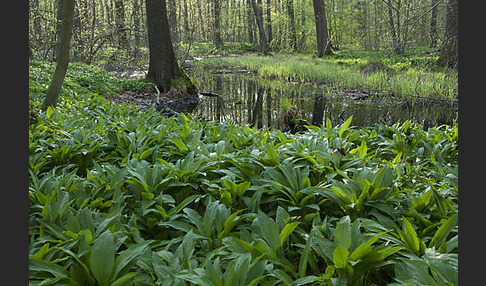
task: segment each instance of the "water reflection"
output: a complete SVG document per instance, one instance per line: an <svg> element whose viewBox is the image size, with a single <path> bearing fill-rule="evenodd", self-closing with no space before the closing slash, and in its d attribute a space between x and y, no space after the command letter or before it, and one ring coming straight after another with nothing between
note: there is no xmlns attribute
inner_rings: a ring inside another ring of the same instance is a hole
<svg viewBox="0 0 486 286"><path fill-rule="evenodd" d="M384 97L370 97L359 100L350 96L344 96L328 88L319 88L308 85L291 84L274 81L263 80L252 75L232 74L202 74L196 76L199 80L200 91L211 91L223 95L224 99L209 97L204 99L195 111L198 116L211 121L229 121L239 124L247 124L259 128L290 129L285 119L300 119L305 120L307 124L321 125L326 118L330 119L333 125L340 124L353 114L353 126L369 126L379 122L389 124L410 119L418 121L426 127L452 123L457 117L457 108L449 104L440 104L429 102L418 102L412 103Z"/></svg>

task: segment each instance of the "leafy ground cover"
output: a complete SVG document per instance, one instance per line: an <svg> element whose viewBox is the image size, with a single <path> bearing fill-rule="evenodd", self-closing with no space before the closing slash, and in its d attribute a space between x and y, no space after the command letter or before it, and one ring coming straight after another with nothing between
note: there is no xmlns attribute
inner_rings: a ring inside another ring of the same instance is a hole
<svg viewBox="0 0 486 286"><path fill-rule="evenodd" d="M71 66L56 110L49 109L31 120L29 131L29 255L30 285L357 285L458 285L458 279L458 171L458 126L440 126L424 130L420 125L408 121L390 126L380 125L359 129L352 126L352 117L339 126L331 126L330 122L300 134L292 134L221 123L204 122L188 116L163 118L153 110L140 111L132 105L119 105L100 96L114 91L144 88L141 81L118 81L99 69L80 64ZM52 66L41 62L32 62L29 71L30 108L35 110L42 103Z"/></svg>
<svg viewBox="0 0 486 286"><path fill-rule="evenodd" d="M381 52L347 51L337 52L335 55L323 58L317 58L311 55L302 54L298 55L276 54L271 56L247 55L206 58L196 64L204 68L212 67L239 68L243 67L265 78L279 79L288 81L307 82L321 84L329 84L338 89L360 89L380 93L391 93L398 96L417 97L428 97L457 98L457 72L438 67L435 63L438 57L421 50L401 56L391 56L384 58Z"/></svg>

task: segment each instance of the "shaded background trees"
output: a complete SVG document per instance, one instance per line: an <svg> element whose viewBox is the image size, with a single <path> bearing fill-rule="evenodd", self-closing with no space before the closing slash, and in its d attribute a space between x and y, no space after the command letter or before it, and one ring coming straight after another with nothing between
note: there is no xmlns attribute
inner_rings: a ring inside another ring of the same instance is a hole
<svg viewBox="0 0 486 286"><path fill-rule="evenodd" d="M439 51L449 39L446 27L449 1L443 0L285 0L166 0L167 16L176 56L180 59L191 43L202 43L223 51L227 46L241 47L245 46L250 49L264 51L310 53L322 56L333 50L346 49L360 49L392 52L400 55L411 48L424 47L435 47ZM145 1L137 0L76 0L73 23L73 37L71 54L74 61L93 62L109 67L111 62L118 61L129 64L142 62L146 65L148 60L147 14ZM31 11L29 37L33 55L45 59L55 59L59 27L56 21L62 1L56 0L30 0Z"/></svg>

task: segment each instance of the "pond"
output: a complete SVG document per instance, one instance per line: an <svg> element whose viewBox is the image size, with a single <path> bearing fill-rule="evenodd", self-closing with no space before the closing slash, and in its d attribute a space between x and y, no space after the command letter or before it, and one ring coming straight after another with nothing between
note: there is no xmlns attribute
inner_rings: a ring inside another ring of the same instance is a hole
<svg viewBox="0 0 486 286"><path fill-rule="evenodd" d="M197 116L210 121L228 121L239 124L249 124L255 127L288 130L293 130L292 122L296 119L300 119L301 125L306 124L321 125L328 117L334 125L344 122L349 116L353 116L352 125L363 127L381 123L392 124L398 121L402 122L411 119L423 124L425 128L445 124L451 125L457 118L457 104L447 100L402 100L389 96L368 93L360 91L345 91L325 86L313 86L309 84L290 83L274 80L264 80L252 74L242 71L238 73L201 73L193 74L197 79L201 91L209 91L222 95L222 98L214 97L205 97L194 112Z"/></svg>

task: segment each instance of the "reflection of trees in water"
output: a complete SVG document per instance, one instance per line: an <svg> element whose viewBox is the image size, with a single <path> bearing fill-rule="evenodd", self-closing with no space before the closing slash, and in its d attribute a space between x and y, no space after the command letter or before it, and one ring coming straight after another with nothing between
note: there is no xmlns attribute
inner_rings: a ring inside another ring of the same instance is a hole
<svg viewBox="0 0 486 286"><path fill-rule="evenodd" d="M319 126L322 124L323 120L325 104L325 99L323 95L316 95L314 99L314 106L312 116L312 124L315 125Z"/></svg>
<svg viewBox="0 0 486 286"><path fill-rule="evenodd" d="M267 120L267 127L271 127L272 125L272 100L271 89L267 89L266 92L266 102Z"/></svg>
<svg viewBox="0 0 486 286"><path fill-rule="evenodd" d="M205 75L200 77L200 89L204 91L213 91L224 96L223 100L216 98L206 98L198 108L198 112L204 119L222 121L227 119L240 124L247 123L258 128L267 127L279 129L283 128L281 118L284 110L294 105L303 118L315 125L320 126L326 118L331 119L333 126L343 123L349 116L353 115L352 125L359 126L370 126L378 122L392 124L398 121L402 122L409 119L422 123L426 126L434 126L444 124L451 124L458 114L449 106L441 106L418 103L391 103L385 99L365 100L353 100L348 97L338 96L328 93L323 93L323 89L269 87L266 82L252 77L237 75Z"/></svg>

